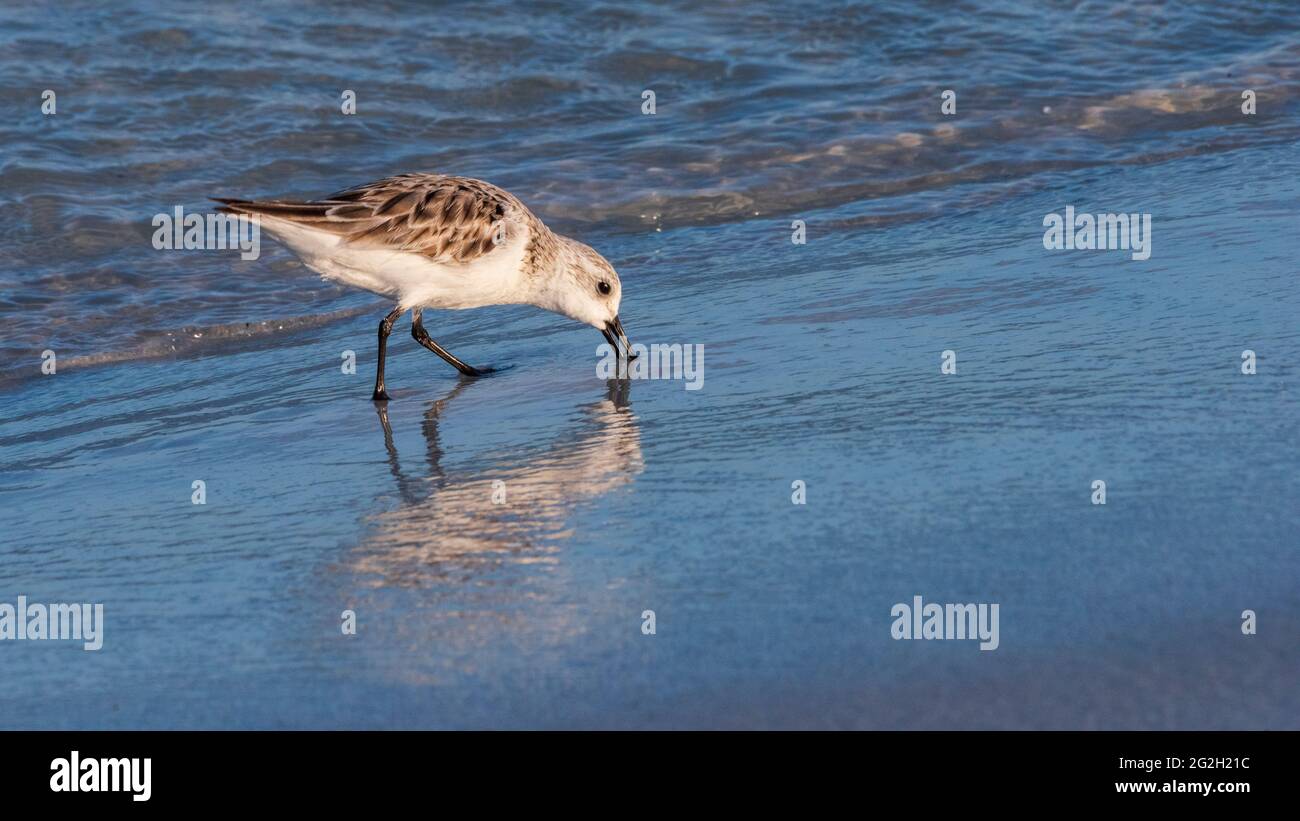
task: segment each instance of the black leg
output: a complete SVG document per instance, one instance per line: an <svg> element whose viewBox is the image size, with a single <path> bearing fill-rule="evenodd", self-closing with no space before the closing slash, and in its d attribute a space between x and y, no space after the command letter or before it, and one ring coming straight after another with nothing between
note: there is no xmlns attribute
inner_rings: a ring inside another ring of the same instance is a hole
<svg viewBox="0 0 1300 821"><path fill-rule="evenodd" d="M414 309L412 313L412 335L415 340L453 366L466 376L481 376L490 371L489 368L477 369L464 363L429 337L422 324L422 309Z"/></svg>
<svg viewBox="0 0 1300 821"><path fill-rule="evenodd" d="M384 375L385 365L386 345L388 337L394 324L404 311L400 306L393 309L380 323L378 334L378 358L375 389L372 397L373 401L385 401L390 398L386 392Z"/></svg>

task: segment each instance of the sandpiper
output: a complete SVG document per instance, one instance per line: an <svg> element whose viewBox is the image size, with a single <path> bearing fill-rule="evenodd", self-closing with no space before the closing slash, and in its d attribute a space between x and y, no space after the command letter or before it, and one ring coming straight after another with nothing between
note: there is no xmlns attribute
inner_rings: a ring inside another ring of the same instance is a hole
<svg viewBox="0 0 1300 821"><path fill-rule="evenodd" d="M618 314L622 288L616 271L601 255L585 244L552 232L520 200L500 187L473 178L427 173L392 176L314 201L262 201L216 198L222 212L258 216L261 226L285 242L307 266L327 278L396 299L397 304L380 323L374 400L388 400L384 379L386 343L394 323L407 310L412 311L412 336L466 376L480 376L492 369L469 366L431 339L421 323L424 308L462 309L502 304L530 304L596 327L617 352L621 341L624 355L633 356Z"/></svg>

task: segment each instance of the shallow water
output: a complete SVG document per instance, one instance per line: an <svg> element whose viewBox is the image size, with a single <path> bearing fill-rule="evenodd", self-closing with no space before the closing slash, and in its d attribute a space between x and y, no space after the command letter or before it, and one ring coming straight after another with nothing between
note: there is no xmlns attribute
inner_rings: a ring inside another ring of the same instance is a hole
<svg viewBox="0 0 1300 821"><path fill-rule="evenodd" d="M901 2L859 5L461 6L435 11L418 4L266 5L187 10L154 3L77 7L56 19L11 7L0 12L1 104L0 216L6 228L0 275L0 600L104 602L104 649L65 643L1 642L0 727L1298 727L1300 650L1296 277L1300 221L1300 17L1291 3L1149 5ZM391 343L386 418L368 401L380 300L322 282L267 237L257 261L230 252L154 251L150 218L177 205L202 211L208 196L318 195L399 171L423 169L477 175L510 188L556 228L593 244L621 271L623 315L634 342L704 345L704 386L596 378L597 332L523 307L428 315L432 335L469 362L513 367L469 383L398 331ZM990 653L967 641L893 641L890 608L917 594L932 602L999 602L1001 646ZM1067 207L1152 214L1152 255L1043 249L1043 217ZM1258 114L1242 116L1241 89L1257 91ZM1242 610L1257 611L1258 635L1241 635ZM957 91L957 115L940 114L940 92ZM340 114L342 89L357 92L357 115ZM358 635L341 635L342 610L357 612ZM57 91L57 115L40 114L44 88ZM957 352L957 374L940 374L941 351ZM57 352L58 374L41 375L43 350ZM807 245L790 243L794 219L807 222ZM1256 351L1258 373L1241 374L1242 350ZM1094 479L1107 482L1107 504L1090 504ZM793 481L807 483L807 505L791 504ZM656 611L656 635L641 633L643 610ZM656 91L656 114L641 114L644 89ZM342 352L356 351L357 374L341 372ZM199 478L208 503L190 504Z"/></svg>

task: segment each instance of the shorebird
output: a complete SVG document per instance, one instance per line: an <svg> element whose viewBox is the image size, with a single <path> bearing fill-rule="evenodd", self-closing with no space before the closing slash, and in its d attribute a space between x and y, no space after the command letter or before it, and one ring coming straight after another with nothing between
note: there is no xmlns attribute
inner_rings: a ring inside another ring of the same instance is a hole
<svg viewBox="0 0 1300 821"><path fill-rule="evenodd" d="M372 400L389 400L384 379L386 344L394 323L409 309L412 313L412 337L467 376L481 376L493 369L470 367L432 339L421 323L425 308L463 309L502 304L531 304L598 328L617 353L621 341L624 355L634 359L619 317L621 283L612 265L588 245L552 232L520 200L500 187L472 178L430 173L396 175L312 201L217 199L219 212L257 217L261 226L287 244L307 266L329 279L395 299L396 305L379 324L376 382Z"/></svg>

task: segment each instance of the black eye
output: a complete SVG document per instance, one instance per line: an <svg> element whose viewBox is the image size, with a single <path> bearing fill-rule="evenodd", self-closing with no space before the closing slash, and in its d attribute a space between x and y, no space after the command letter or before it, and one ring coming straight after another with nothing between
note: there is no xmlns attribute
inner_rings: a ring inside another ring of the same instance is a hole
<svg viewBox="0 0 1300 821"><path fill-rule="evenodd" d="M598 291L603 295L607 295L611 292L611 288L609 283L605 281L600 281L597 287Z"/></svg>

